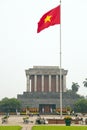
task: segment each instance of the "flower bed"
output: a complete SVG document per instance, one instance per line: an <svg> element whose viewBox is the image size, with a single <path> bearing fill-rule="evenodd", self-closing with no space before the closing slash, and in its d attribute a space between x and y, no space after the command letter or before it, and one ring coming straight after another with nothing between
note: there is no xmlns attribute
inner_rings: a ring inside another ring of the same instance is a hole
<svg viewBox="0 0 87 130"><path fill-rule="evenodd" d="M2 120L2 124L5 123L9 122L8 121L9 115L8 117L7 115L3 117Z"/></svg>
<svg viewBox="0 0 87 130"><path fill-rule="evenodd" d="M24 117L23 120L24 123L29 123L29 117L27 116L28 117Z"/></svg>

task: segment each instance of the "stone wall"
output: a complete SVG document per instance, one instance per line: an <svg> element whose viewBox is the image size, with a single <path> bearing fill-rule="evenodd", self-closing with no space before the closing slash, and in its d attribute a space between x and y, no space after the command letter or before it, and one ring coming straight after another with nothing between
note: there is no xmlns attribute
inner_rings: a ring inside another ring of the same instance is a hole
<svg viewBox="0 0 87 130"><path fill-rule="evenodd" d="M37 92L32 92L34 93L29 92L25 92L22 94L17 96L17 99L21 101L22 103L22 107L26 107L27 106L31 107L35 107L39 108L39 104L56 104L56 108L59 108L60 106L60 93L55 92L43 93L39 92L41 93ZM73 97L72 99L72 96L68 94L66 92L62 94L62 97L63 107L70 106L72 107L76 100L77 101L79 98L79 96L75 97L77 98Z"/></svg>

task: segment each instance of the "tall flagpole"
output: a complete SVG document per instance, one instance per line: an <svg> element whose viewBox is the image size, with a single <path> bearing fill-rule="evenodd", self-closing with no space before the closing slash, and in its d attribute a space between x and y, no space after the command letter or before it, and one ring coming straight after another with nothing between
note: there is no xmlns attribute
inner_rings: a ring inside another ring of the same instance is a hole
<svg viewBox="0 0 87 130"><path fill-rule="evenodd" d="M60 1L60 116L62 119L62 85L61 81L62 77L61 68L62 58L61 54L62 56L61 45L61 0Z"/></svg>

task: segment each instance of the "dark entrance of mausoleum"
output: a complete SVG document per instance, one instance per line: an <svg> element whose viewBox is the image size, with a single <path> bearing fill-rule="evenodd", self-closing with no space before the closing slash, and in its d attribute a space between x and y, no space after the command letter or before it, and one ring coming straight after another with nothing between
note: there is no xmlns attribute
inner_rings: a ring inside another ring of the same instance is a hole
<svg viewBox="0 0 87 130"><path fill-rule="evenodd" d="M56 108L56 104L39 104L39 112L43 114L48 114L55 113Z"/></svg>

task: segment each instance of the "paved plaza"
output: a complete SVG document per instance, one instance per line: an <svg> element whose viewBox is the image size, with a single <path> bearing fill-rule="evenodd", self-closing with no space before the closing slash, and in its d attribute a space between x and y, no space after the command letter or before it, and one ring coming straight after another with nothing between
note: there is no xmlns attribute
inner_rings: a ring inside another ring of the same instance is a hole
<svg viewBox="0 0 87 130"><path fill-rule="evenodd" d="M0 126L3 126L8 125L9 127L9 125L13 126L17 125L15 126L19 125L17 126L22 126L22 130L31 130L32 127L35 123L35 119L36 121L37 116L29 117L30 122L28 123L24 123L23 118L26 116L20 116L14 115L16 116L11 115L10 117L9 115L8 121L4 123L2 123L2 120L3 116L0 116Z"/></svg>
<svg viewBox="0 0 87 130"><path fill-rule="evenodd" d="M12 125L10 126L14 125L13 126L17 125L22 126L22 130L31 130L32 126L36 125L35 124L35 122L38 117L39 116L33 116L29 117L29 121L31 122L28 123L24 123L23 118L26 116L16 115L10 115L7 122L6 123L2 123L2 120L3 116L0 116L0 126L2 126L9 125L7 126ZM51 119L56 118L58 118L56 119L60 118L58 115L54 116L56 115L46 116L47 115L43 116L45 115L41 116L41 118L46 118L44 119L49 118L53 118ZM62 125L60 124L49 124L52 125ZM82 125L82 124L71 124L74 125ZM66 124L61 124L64 125ZM84 125L86 124L83 124L83 126Z"/></svg>

